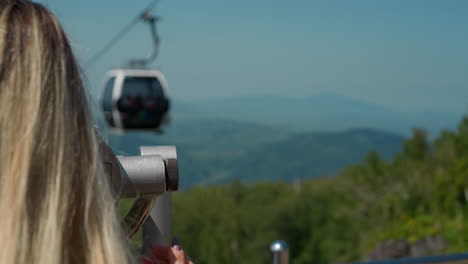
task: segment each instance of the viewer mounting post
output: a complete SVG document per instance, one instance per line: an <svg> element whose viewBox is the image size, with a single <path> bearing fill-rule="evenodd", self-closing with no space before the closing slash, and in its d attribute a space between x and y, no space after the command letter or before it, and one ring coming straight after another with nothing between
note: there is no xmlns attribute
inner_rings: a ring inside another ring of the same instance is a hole
<svg viewBox="0 0 468 264"><path fill-rule="evenodd" d="M286 242L282 240L278 240L278 241L273 242L270 247L270 251L272 255L272 264L289 264L289 250L288 246Z"/></svg>

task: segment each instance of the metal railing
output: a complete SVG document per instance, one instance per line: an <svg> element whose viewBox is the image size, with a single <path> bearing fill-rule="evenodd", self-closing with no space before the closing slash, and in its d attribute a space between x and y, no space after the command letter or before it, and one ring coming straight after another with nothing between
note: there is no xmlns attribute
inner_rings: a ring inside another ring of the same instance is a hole
<svg viewBox="0 0 468 264"><path fill-rule="evenodd" d="M447 264L445 263L468 264L468 253L458 253L460 254L455 254L436 256L417 257L413 257L394 259L378 261L366 262L354 262L348 264L421 264L438 263L442 263Z"/></svg>
<svg viewBox="0 0 468 264"><path fill-rule="evenodd" d="M395 259L383 260L379 261L359 262L353 262L347 264L438 264L436 263L445 264L468 264L468 253L460 253L456 254L442 255L437 256L415 257L411 257ZM274 241L270 246L270 250L272 258L272 264L289 264L290 260L289 252L289 248L286 242L282 240Z"/></svg>
<svg viewBox="0 0 468 264"><path fill-rule="evenodd" d="M386 260L365 262L353 262L347 264L438 264L436 263L445 264L468 264L468 253L460 253L454 254L435 256L417 257L412 257ZM283 240L279 240L274 242L270 244L271 260L271 264L289 264L290 262L289 248L287 243Z"/></svg>

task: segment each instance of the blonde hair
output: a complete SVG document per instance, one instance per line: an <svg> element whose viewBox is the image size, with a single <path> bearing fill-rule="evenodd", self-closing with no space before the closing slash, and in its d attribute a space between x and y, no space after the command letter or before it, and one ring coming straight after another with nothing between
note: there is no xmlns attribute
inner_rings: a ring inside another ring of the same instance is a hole
<svg viewBox="0 0 468 264"><path fill-rule="evenodd" d="M24 0L0 0L0 263L64 264L69 263L128 263L131 259L116 217L116 211L99 152L99 143L92 127L92 120L79 70L66 35L56 19L48 10L39 4Z"/></svg>

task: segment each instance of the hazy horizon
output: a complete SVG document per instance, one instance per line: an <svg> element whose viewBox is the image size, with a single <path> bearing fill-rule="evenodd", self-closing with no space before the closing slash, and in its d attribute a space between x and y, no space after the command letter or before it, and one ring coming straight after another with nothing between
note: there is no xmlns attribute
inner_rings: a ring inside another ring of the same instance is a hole
<svg viewBox="0 0 468 264"><path fill-rule="evenodd" d="M396 107L390 105L382 104L378 102L368 100L361 98L349 96L331 92L319 92L315 94L310 94L302 96L288 95L283 95L270 93L247 94L220 96L209 96L201 98L181 98L173 97L172 101L183 103L191 103L212 102L230 100L255 99L264 99L273 98L289 100L293 101L298 100L298 101L322 97L328 98L333 97L340 98L358 103L373 105L380 108L390 110L401 112L411 112L415 113L428 111L429 112L434 112L444 114L449 114L458 115L461 117L468 113L468 101L467 101L465 109L461 111L446 110L442 110L428 106L424 107L416 107L412 108L410 107L406 108Z"/></svg>

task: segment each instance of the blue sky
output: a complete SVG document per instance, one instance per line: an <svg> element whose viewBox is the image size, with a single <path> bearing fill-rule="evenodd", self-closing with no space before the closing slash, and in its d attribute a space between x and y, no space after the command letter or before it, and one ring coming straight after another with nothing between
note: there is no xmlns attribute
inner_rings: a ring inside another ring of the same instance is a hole
<svg viewBox="0 0 468 264"><path fill-rule="evenodd" d="M294 96L308 96L320 93L332 93L365 100L399 109L426 109L462 113L468 109L468 1L462 0L322 0L318 1L308 0L239 0L233 1L211 0L184 1L172 0L161 0L155 12L164 19L158 26L162 38L161 55L153 66L162 70L168 79L173 97L186 100L255 94ZM76 1L56 0L41 0L55 12L68 32L82 64L98 50L151 1L135 0L117 0L107 1L85 0ZM128 58L145 56L150 50L149 32L145 24L139 24L92 68L84 69L91 89L98 91L102 77L107 69L122 66Z"/></svg>

